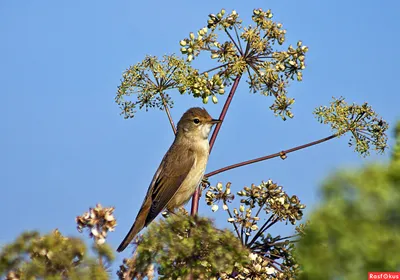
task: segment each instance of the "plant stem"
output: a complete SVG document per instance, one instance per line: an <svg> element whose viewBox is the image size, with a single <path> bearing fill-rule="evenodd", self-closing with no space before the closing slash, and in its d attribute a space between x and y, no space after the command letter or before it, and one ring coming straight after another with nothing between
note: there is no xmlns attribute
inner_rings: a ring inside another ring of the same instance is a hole
<svg viewBox="0 0 400 280"><path fill-rule="evenodd" d="M206 174L204 176L208 178L217 174L236 168L254 163L266 160L285 155L289 153L309 147L315 145L319 144L337 137L337 133L332 135L306 144L299 146L286 150L269 155L257 158L227 166L216 170Z"/></svg>
<svg viewBox="0 0 400 280"><path fill-rule="evenodd" d="M230 39L234 44L237 49L242 57L243 57L243 53L241 48L240 47L232 37L228 30L226 28L225 31L226 33ZM239 42L240 44L240 41Z"/></svg>
<svg viewBox="0 0 400 280"><path fill-rule="evenodd" d="M239 238L242 242L243 245L243 241L241 240L239 231L235 222L234 222L232 223L234 227L237 234L238 240ZM233 217L231 213L229 208L228 207L227 211L230 218L234 218Z"/></svg>
<svg viewBox="0 0 400 280"><path fill-rule="evenodd" d="M177 131L172 118L170 112L169 108L165 100L164 95L163 93L160 93L160 97L161 96L164 108L169 120L171 126L174 133L175 135L177 132Z"/></svg>
<svg viewBox="0 0 400 280"><path fill-rule="evenodd" d="M268 219L263 225L252 239L250 242L251 243L246 243L246 245L249 249L250 247L258 238L263 232L263 231L272 220L272 224L275 217L275 215L271 215ZM276 218L275 222L277 220Z"/></svg>
<svg viewBox="0 0 400 280"><path fill-rule="evenodd" d="M248 243L248 248L251 248L252 246L257 240L264 232L275 224L279 221L279 218L277 218L274 220L269 224L268 225L266 224L263 225L262 229L259 230L256 235L250 243L249 245Z"/></svg>
<svg viewBox="0 0 400 280"><path fill-rule="evenodd" d="M224 120L229 107L237 88L241 78L241 75L238 75L235 79L227 99L221 112L219 119L221 122L217 124L214 130L210 140L210 150L209 148L210 154L213 147L218 134Z"/></svg>
<svg viewBox="0 0 400 280"><path fill-rule="evenodd" d="M99 260L99 265L103 268L104 268L103 263L103 261L101 255L98 256Z"/></svg>
<svg viewBox="0 0 400 280"><path fill-rule="evenodd" d="M200 75L201 75L207 72L211 72L220 68L221 68L225 67L229 65L229 63L225 63L225 64L217 66L201 73Z"/></svg>
<svg viewBox="0 0 400 280"><path fill-rule="evenodd" d="M98 249L98 255L99 265L103 268L104 268L103 261L102 257L100 253L100 249ZM99 223L98 225L97 223L96 228L99 234L100 232L101 234L101 229ZM99 246L96 242L95 245L96 246L99 248L100 246L100 244Z"/></svg>
<svg viewBox="0 0 400 280"><path fill-rule="evenodd" d="M210 145L209 152L210 154L211 152L218 134L226 115L228 109L235 93L241 78L241 75L237 75L235 79L229 94L221 112L219 119L221 122L217 123L215 128L211 137L209 145ZM197 214L198 210L198 205L200 196L199 193L199 188L197 188L194 194L192 199L191 214L193 216Z"/></svg>

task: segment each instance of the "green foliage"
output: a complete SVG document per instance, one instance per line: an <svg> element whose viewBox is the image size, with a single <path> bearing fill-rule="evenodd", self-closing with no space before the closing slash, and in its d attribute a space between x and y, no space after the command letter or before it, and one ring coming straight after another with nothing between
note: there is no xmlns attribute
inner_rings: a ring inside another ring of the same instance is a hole
<svg viewBox="0 0 400 280"><path fill-rule="evenodd" d="M159 279L184 279L191 273L195 279L212 279L223 272L227 272L231 273L238 265L246 263L249 253L233 235L230 231L216 229L210 220L204 218L181 215L177 216L175 215L165 220L161 220L157 223L152 223L148 230L140 241L136 251L135 260L131 262L126 261L119 274L122 280L125 272L130 271L130 277L137 277L138 274L144 275L148 272L150 267L155 264L159 274Z"/></svg>
<svg viewBox="0 0 400 280"><path fill-rule="evenodd" d="M365 156L369 154L370 147L372 144L377 152L383 153L387 147L387 137L385 133L388 128L388 124L377 115L371 107L366 103L360 106L354 103L350 105L345 102L343 98L335 99L331 103L330 107L322 106L316 109L314 113L320 122L326 124L330 124L335 133L339 136L351 131L352 136L349 142L350 147L355 145L355 151L356 151Z"/></svg>
<svg viewBox="0 0 400 280"><path fill-rule="evenodd" d="M56 280L60 279L109 279L109 275L103 266L99 265L95 260L88 255L86 247L83 241L77 238L64 237L58 230L56 230L48 234L42 236L36 232L27 232L20 235L14 242L3 247L0 253L0 276L15 280L46 279Z"/></svg>
<svg viewBox="0 0 400 280"><path fill-rule="evenodd" d="M321 205L311 214L311 224L306 230L306 234L299 244L298 253L303 272L301 279L366 279L368 271L398 271L400 267L400 209L400 168L399 155L400 143L399 122L396 133L396 144L391 161L387 164L371 164L361 169L341 172L332 177L323 185L322 192Z"/></svg>

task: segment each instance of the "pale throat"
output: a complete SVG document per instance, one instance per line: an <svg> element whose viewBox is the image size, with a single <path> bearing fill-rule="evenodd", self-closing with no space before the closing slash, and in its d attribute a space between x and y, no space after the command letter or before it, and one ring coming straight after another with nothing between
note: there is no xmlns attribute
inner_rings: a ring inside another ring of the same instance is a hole
<svg viewBox="0 0 400 280"><path fill-rule="evenodd" d="M208 138L211 128L212 125L208 124L203 124L200 128L202 137L204 138L202 139L208 139Z"/></svg>

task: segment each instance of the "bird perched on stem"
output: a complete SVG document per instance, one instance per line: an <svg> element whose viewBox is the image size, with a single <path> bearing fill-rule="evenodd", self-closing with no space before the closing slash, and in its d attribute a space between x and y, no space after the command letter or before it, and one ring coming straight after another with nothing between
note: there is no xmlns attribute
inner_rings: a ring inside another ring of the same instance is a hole
<svg viewBox="0 0 400 280"><path fill-rule="evenodd" d="M209 154L209 146L208 137L212 126L221 121L212 118L205 109L199 108L191 108L183 114L177 126L177 132L174 141L164 157L153 178L141 207L134 223L129 232L120 245L117 250L119 252L123 251L140 231L156 218L159 213L165 209L172 213L176 207L177 208L185 204L191 197L200 183L204 174Z"/></svg>

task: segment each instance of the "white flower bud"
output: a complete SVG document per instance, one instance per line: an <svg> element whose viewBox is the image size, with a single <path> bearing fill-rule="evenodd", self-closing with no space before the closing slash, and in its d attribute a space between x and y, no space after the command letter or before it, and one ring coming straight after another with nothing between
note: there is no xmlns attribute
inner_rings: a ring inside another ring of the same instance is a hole
<svg viewBox="0 0 400 280"><path fill-rule="evenodd" d="M249 257L252 261L256 260L257 256L258 255L254 253L250 253Z"/></svg>
<svg viewBox="0 0 400 280"><path fill-rule="evenodd" d="M272 267L268 267L266 271L266 273L270 275L271 274L275 273L275 269Z"/></svg>
<svg viewBox="0 0 400 280"><path fill-rule="evenodd" d="M218 100L216 96L214 96L216 95L212 96L212 102L215 104L219 103L218 102Z"/></svg>
<svg viewBox="0 0 400 280"><path fill-rule="evenodd" d="M108 213L108 211L105 215L105 217L104 217L106 221L113 221L114 219L113 215Z"/></svg>
<svg viewBox="0 0 400 280"><path fill-rule="evenodd" d="M92 235L96 237L99 236L99 233L97 229L96 228L92 228L91 231Z"/></svg>

